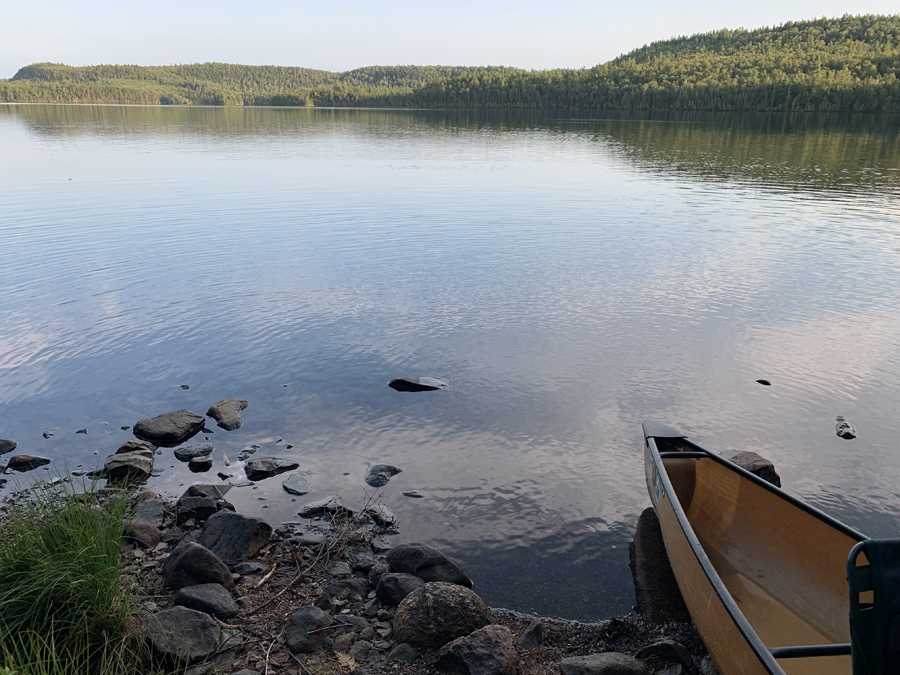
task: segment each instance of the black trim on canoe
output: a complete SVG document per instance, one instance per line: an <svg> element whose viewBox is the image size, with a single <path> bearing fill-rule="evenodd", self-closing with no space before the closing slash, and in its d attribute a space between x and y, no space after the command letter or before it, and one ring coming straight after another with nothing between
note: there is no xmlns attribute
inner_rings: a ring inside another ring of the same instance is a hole
<svg viewBox="0 0 900 675"><path fill-rule="evenodd" d="M865 536L813 507L789 495L773 485L733 463L708 451L667 426L646 421L643 425L646 444L651 460L655 465L681 529L710 584L733 621L767 671L772 675L784 675L784 671L777 662L773 652L766 647L737 605L716 571L693 530L674 489L664 465L662 454L667 458L702 459L711 459L722 464L743 477L766 489L852 538L863 540ZM691 451L668 451L660 453L655 438L677 440L693 449ZM843 649L846 645L823 645L817 647L831 647ZM778 649L792 650L797 648L787 647Z"/></svg>
<svg viewBox="0 0 900 675"><path fill-rule="evenodd" d="M851 644L838 644L833 644L802 646L796 646L772 648L768 651L777 659L818 657L827 656L847 656L851 655Z"/></svg>

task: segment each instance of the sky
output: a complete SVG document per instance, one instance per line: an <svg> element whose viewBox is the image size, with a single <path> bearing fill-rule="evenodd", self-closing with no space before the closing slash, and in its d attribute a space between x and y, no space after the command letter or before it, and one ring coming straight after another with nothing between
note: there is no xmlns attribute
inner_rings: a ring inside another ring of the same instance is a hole
<svg viewBox="0 0 900 675"><path fill-rule="evenodd" d="M719 0L616 0L543 0L458 0L452 4L402 0L346 0L330 3L301 0L215 0L162 0L152 3L99 0L0 0L0 78L12 76L20 66L45 61L79 65L106 63L152 65L214 61L246 64L299 66L339 71L370 65L503 65L534 69L590 67L653 41L724 28L751 28L825 16L873 13L900 14L900 0L756 0L752 2L723 2Z"/></svg>

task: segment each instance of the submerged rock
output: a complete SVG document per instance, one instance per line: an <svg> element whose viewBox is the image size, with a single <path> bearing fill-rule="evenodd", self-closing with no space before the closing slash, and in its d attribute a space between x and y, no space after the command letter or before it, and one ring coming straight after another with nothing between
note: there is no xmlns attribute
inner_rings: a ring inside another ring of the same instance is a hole
<svg viewBox="0 0 900 675"><path fill-rule="evenodd" d="M141 420L134 425L133 433L139 438L164 446L171 447L179 445L201 431L204 425L204 417L184 409Z"/></svg>
<svg viewBox="0 0 900 675"><path fill-rule="evenodd" d="M298 496L303 496L309 492L308 479L308 473L298 473L290 476L282 482L283 489L290 494Z"/></svg>
<svg viewBox="0 0 900 675"><path fill-rule="evenodd" d="M279 457L260 457L249 460L246 465L245 469L248 480L253 481L259 481L298 468L299 464L291 460Z"/></svg>
<svg viewBox="0 0 900 675"><path fill-rule="evenodd" d="M240 416L240 412L249 406L249 402L242 399L232 398L218 401L209 408L206 414L216 420L217 426L228 431L242 427L242 420Z"/></svg>
<svg viewBox="0 0 900 675"><path fill-rule="evenodd" d="M402 377L391 380L388 384L389 387L398 391L413 392L432 391L441 389L448 385L447 381L441 379L430 377Z"/></svg>
<svg viewBox="0 0 900 675"><path fill-rule="evenodd" d="M212 467L213 463L213 459L210 457L197 457L190 460L188 464L189 470L194 473L197 473L209 471Z"/></svg>
<svg viewBox="0 0 900 675"><path fill-rule="evenodd" d="M20 472L24 472L38 468L51 463L50 458L21 454L10 457L8 461L8 468Z"/></svg>
<svg viewBox="0 0 900 675"><path fill-rule="evenodd" d="M193 459L207 456L213 452L215 447L213 443L207 442L197 444L175 449L174 454L177 459L183 462L188 462Z"/></svg>
<svg viewBox="0 0 900 675"><path fill-rule="evenodd" d="M59 428L52 428L43 432L42 436L46 439L48 439L55 435L55 431Z"/></svg>
<svg viewBox="0 0 900 675"><path fill-rule="evenodd" d="M257 444L252 444L243 447L237 456L237 461L244 461L250 457L254 454L259 450L261 446Z"/></svg>
<svg viewBox="0 0 900 675"><path fill-rule="evenodd" d="M847 422L843 416L838 415L835 419L835 432L837 436L849 440L856 438L857 432L855 428Z"/></svg>
<svg viewBox="0 0 900 675"><path fill-rule="evenodd" d="M399 474L402 470L394 466L383 463L374 463L370 462L366 471L364 479L367 484L373 487L380 487L386 485L392 476Z"/></svg>
<svg viewBox="0 0 900 675"><path fill-rule="evenodd" d="M17 446L17 442L10 440L0 440L0 455L5 454L11 452L15 450Z"/></svg>

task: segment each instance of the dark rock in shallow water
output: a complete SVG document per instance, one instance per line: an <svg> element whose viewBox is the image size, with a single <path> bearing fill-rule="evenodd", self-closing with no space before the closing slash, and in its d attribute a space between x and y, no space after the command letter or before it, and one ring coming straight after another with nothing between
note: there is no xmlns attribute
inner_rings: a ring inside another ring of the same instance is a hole
<svg viewBox="0 0 900 675"><path fill-rule="evenodd" d="M142 419L134 425L134 434L139 438L160 445L170 447L179 445L201 431L204 425L203 417L187 410L179 410L150 418Z"/></svg>
<svg viewBox="0 0 900 675"><path fill-rule="evenodd" d="M157 450L157 446L149 442L136 439L131 439L120 446L117 450L115 454L127 454L135 452L139 452L147 456L152 457Z"/></svg>
<svg viewBox="0 0 900 675"><path fill-rule="evenodd" d="M237 461L244 461L249 458L259 450L261 446L257 444L252 444L243 447L237 456Z"/></svg>
<svg viewBox="0 0 900 675"><path fill-rule="evenodd" d="M437 378L429 377L403 377L391 380L388 384L389 387L398 391L411 392L432 391L441 389L449 384L445 381Z"/></svg>
<svg viewBox="0 0 900 675"><path fill-rule="evenodd" d="M185 384L181 384L183 385L180 385L180 388L184 390L189 390L190 388L190 386Z"/></svg>
<svg viewBox="0 0 900 675"><path fill-rule="evenodd" d="M247 478L252 481L259 481L298 468L299 464L291 460L285 458L275 457L258 457L248 461L245 468Z"/></svg>
<svg viewBox="0 0 900 675"><path fill-rule="evenodd" d="M8 468L20 472L32 470L51 463L51 459L42 457L22 454L10 457L8 461Z"/></svg>
<svg viewBox="0 0 900 675"><path fill-rule="evenodd" d="M428 582L446 582L472 588L472 582L462 570L439 550L429 545L420 543L411 543L398 546L390 550L386 557L388 562L395 571L413 574L420 577Z"/></svg>
<svg viewBox="0 0 900 675"><path fill-rule="evenodd" d="M88 430L85 428L86 429L81 429L76 431L76 434L82 434L86 435L88 434Z"/></svg>
<svg viewBox="0 0 900 675"><path fill-rule="evenodd" d="M176 448L173 453L177 459L183 462L187 462L195 458L207 456L213 452L215 447L213 443L205 442L184 447Z"/></svg>
<svg viewBox="0 0 900 675"><path fill-rule="evenodd" d="M735 454L729 457L730 461L753 474L769 482L777 487L781 487L781 480L775 469L774 464L769 460L752 451L743 451Z"/></svg>
<svg viewBox="0 0 900 675"><path fill-rule="evenodd" d="M43 432L42 436L46 439L48 439L55 435L55 430L56 432L57 428L52 428Z"/></svg>
<svg viewBox="0 0 900 675"><path fill-rule="evenodd" d="M615 652L565 658L560 663L560 670L562 675L649 675L650 671L642 662L630 656Z"/></svg>
<svg viewBox="0 0 900 675"><path fill-rule="evenodd" d="M422 493L416 490L412 490L414 491L408 491L401 493L405 496L412 498L423 498L424 496Z"/></svg>
<svg viewBox="0 0 900 675"><path fill-rule="evenodd" d="M208 614L219 619L225 619L233 616L239 612L239 608L232 598L231 593L220 584L211 583L191 586L183 588L174 596L173 603L178 606L182 606Z"/></svg>
<svg viewBox="0 0 900 675"><path fill-rule="evenodd" d="M857 434L856 429L851 425L846 420L843 416L838 415L835 419L835 432L837 436L849 440L856 438Z"/></svg>
<svg viewBox="0 0 900 675"><path fill-rule="evenodd" d="M382 463L375 463L369 462L367 470L364 479L367 484L373 487L380 487L386 485L392 476L401 473L401 469L391 465Z"/></svg>
<svg viewBox="0 0 900 675"><path fill-rule="evenodd" d="M194 473L197 473L209 471L212 467L213 461L211 457L197 457L190 460L188 464L189 470Z"/></svg>
<svg viewBox="0 0 900 675"><path fill-rule="evenodd" d="M522 671L512 632L506 626L490 625L474 631L470 634L452 641L441 649L439 658L435 665L440 670L453 675L517 675Z"/></svg>
<svg viewBox="0 0 900 675"><path fill-rule="evenodd" d="M227 484L199 484L195 485L191 485L181 497L210 497L216 499L224 499L224 495L228 493L232 486Z"/></svg>
<svg viewBox="0 0 900 675"><path fill-rule="evenodd" d="M386 506L382 504L375 504L366 508L364 512L367 515L379 526L384 527L389 527L396 522L396 518L392 511Z"/></svg>
<svg viewBox="0 0 900 675"><path fill-rule="evenodd" d="M240 416L240 412L249 406L248 401L241 399L232 398L219 401L212 405L208 410L206 414L217 421L217 426L228 431L242 427L242 420Z"/></svg>
<svg viewBox="0 0 900 675"><path fill-rule="evenodd" d="M771 382L765 379L759 379L755 381L764 386L771 386Z"/></svg>
<svg viewBox="0 0 900 675"><path fill-rule="evenodd" d="M208 583L218 583L230 590L234 588L234 584L230 571L216 555L198 543L191 542L177 547L165 561L163 569L166 585L178 589L189 586Z"/></svg>
<svg viewBox="0 0 900 675"><path fill-rule="evenodd" d="M672 570L664 545L658 518L653 508L649 506L639 517L634 538L629 547L630 564L635 587L636 609L643 619L652 624L661 624L671 622L691 622L690 616L685 605Z"/></svg>
<svg viewBox="0 0 900 675"><path fill-rule="evenodd" d="M332 620L329 614L316 607L304 607L291 615L285 630L285 641L292 653L303 653L313 651L321 646L328 636L327 628L332 625Z"/></svg>
<svg viewBox="0 0 900 675"><path fill-rule="evenodd" d="M349 513L350 511L341 504L339 496L333 495L332 496L307 504L300 509L298 516L305 518L312 518L319 515L329 515L344 512Z"/></svg>
<svg viewBox="0 0 900 675"><path fill-rule="evenodd" d="M465 636L490 623L490 617L484 602L473 592L467 588L454 584L437 582L426 584L421 588L410 593L398 606L394 619L394 631L397 642L407 642L416 647L431 649L437 649L457 638Z"/></svg>
<svg viewBox="0 0 900 675"><path fill-rule="evenodd" d="M185 664L192 664L205 658L217 650L221 641L221 631L215 620L208 614L184 607L175 607L160 612L155 615L151 624L149 636L154 647L158 653Z"/></svg>
<svg viewBox="0 0 900 675"><path fill-rule="evenodd" d="M283 489L290 494L298 496L303 496L309 492L308 479L308 473L298 473L290 476L282 482Z"/></svg>
<svg viewBox="0 0 900 675"><path fill-rule="evenodd" d="M214 553L221 559L227 561L238 561L254 556L267 544L272 533L272 527L260 518L246 516L228 511L222 511L209 517L205 525L199 543Z"/></svg>
<svg viewBox="0 0 900 675"><path fill-rule="evenodd" d="M118 452L107 458L104 465L103 474L111 483L116 484L127 482L135 483L147 480L152 475L154 451L146 447L126 452Z"/></svg>

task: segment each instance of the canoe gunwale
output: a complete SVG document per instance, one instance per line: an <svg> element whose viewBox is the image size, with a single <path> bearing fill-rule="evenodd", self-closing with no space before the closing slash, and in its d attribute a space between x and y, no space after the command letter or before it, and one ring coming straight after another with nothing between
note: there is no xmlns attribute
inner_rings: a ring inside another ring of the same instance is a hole
<svg viewBox="0 0 900 675"><path fill-rule="evenodd" d="M710 452L683 436L666 434L660 438L675 440L691 448L685 451L660 452L652 433L645 433L646 453L655 467L682 532L708 581L731 619L763 667L772 675L784 675L784 671L772 653L765 645L737 605L703 548L688 519L667 472L663 459L678 458L683 454L684 459L707 459L715 461L741 476L852 538L862 542L865 536L815 508L789 495L782 490L728 460Z"/></svg>

